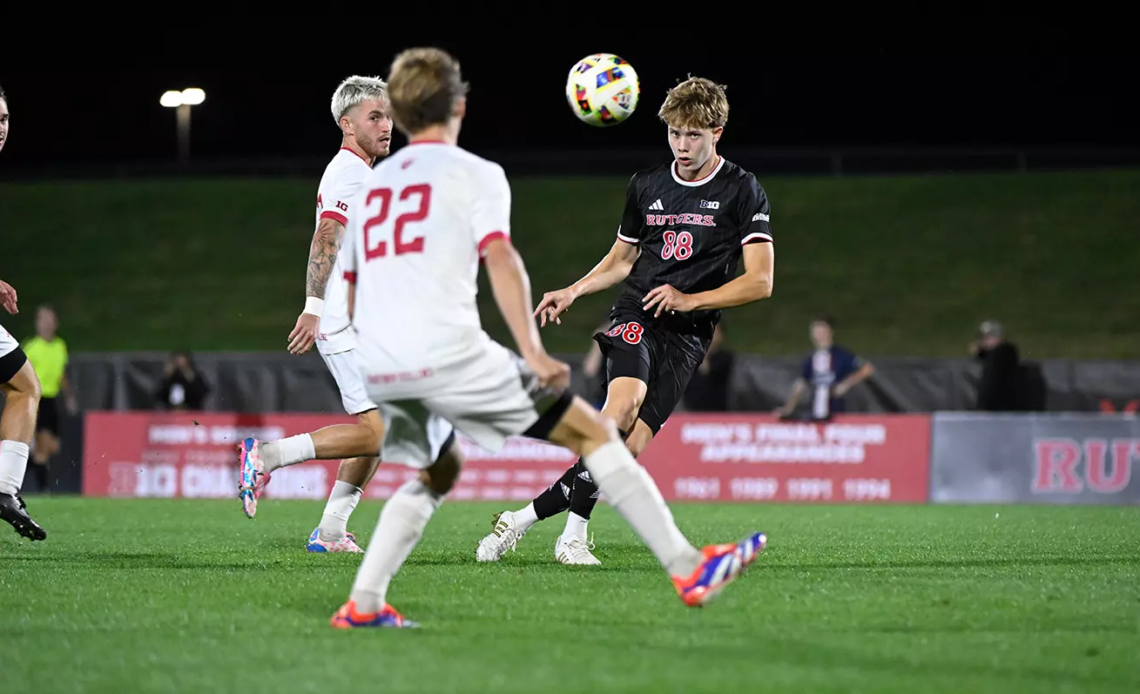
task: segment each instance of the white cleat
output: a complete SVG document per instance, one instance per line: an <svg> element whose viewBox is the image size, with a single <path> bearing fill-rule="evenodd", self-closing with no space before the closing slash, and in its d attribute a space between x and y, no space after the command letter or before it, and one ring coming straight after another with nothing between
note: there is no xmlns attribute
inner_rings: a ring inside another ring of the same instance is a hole
<svg viewBox="0 0 1140 694"><path fill-rule="evenodd" d="M564 537L560 536L556 543L554 553L558 562L570 565L601 565L600 561L590 552L595 546L593 542L577 537L568 540Z"/></svg>
<svg viewBox="0 0 1140 694"><path fill-rule="evenodd" d="M480 562L496 562L509 550L514 551L517 544L525 535L525 531L518 530L512 512L506 511L496 514L493 520L493 530L479 542L476 552L476 559Z"/></svg>

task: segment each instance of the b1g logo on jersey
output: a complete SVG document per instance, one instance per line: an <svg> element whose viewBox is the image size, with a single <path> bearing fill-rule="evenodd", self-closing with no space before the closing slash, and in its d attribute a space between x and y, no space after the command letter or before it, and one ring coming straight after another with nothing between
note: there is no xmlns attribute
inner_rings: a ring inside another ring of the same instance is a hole
<svg viewBox="0 0 1140 694"><path fill-rule="evenodd" d="M646 214L646 226L669 226L692 225L710 227L716 227L714 215L703 215L688 213L684 214L661 215L653 214Z"/></svg>
<svg viewBox="0 0 1140 694"><path fill-rule="evenodd" d="M700 208L705 209L719 209L720 204L718 201L714 201L700 200Z"/></svg>

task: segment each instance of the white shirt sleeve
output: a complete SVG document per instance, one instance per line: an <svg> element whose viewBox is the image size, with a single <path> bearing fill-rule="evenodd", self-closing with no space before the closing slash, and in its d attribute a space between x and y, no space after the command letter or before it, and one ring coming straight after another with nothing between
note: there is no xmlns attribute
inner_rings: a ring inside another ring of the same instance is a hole
<svg viewBox="0 0 1140 694"><path fill-rule="evenodd" d="M478 249L479 256L483 258L487 244L497 238L510 238L511 189L504 171L500 165L488 162L486 167L473 172L476 193L472 212L473 240Z"/></svg>
<svg viewBox="0 0 1140 694"><path fill-rule="evenodd" d="M318 192L319 219L333 219L347 228L352 201L360 189L363 180L370 171L367 167L363 166L347 166L343 168L328 182Z"/></svg>
<svg viewBox="0 0 1140 694"><path fill-rule="evenodd" d="M338 263L343 270L344 278L353 284L357 282L357 264L356 249L362 241L356 238L361 232L361 226L358 221L365 202L361 199L353 199L349 206L350 211L341 241L341 245L338 257Z"/></svg>

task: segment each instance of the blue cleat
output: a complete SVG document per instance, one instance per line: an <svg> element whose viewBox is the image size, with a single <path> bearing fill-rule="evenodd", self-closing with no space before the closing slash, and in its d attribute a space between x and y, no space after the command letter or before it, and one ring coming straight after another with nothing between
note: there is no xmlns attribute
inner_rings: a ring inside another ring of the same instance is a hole
<svg viewBox="0 0 1140 694"><path fill-rule="evenodd" d="M755 533L736 544L725 544L705 546L702 550L703 560L690 577L673 576L672 580L679 596L686 605L692 607L701 607L712 601L725 587L739 576L747 566L751 564L767 544L767 536L763 533Z"/></svg>
<svg viewBox="0 0 1140 694"><path fill-rule="evenodd" d="M306 547L306 551L312 553L362 553L365 551L356 544L354 534L348 532L338 540L328 541L320 539L320 531L317 527L309 537Z"/></svg>

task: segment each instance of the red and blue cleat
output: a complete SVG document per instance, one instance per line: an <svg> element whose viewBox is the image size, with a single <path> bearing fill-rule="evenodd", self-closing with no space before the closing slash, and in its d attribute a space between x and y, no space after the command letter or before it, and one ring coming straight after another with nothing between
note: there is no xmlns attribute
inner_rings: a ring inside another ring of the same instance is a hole
<svg viewBox="0 0 1140 694"><path fill-rule="evenodd" d="M755 533L736 544L729 543L704 547L701 552L703 560L689 577L673 576L673 584L683 602L689 607L701 607L712 601L723 589L740 575L747 566L751 564L767 544L767 536L763 533Z"/></svg>
<svg viewBox="0 0 1140 694"><path fill-rule="evenodd" d="M333 615L330 622L332 627L339 629L370 628L415 628L419 625L406 619L390 605L386 604L380 611L372 613L364 613L358 612L354 601L350 600Z"/></svg>

